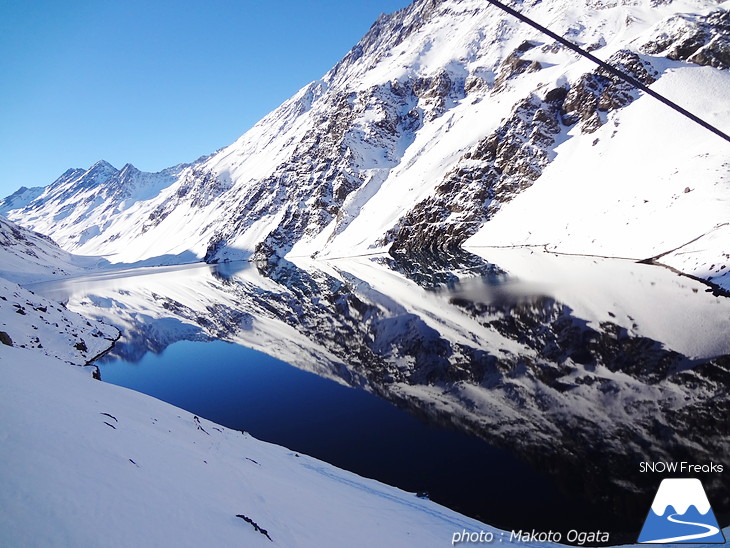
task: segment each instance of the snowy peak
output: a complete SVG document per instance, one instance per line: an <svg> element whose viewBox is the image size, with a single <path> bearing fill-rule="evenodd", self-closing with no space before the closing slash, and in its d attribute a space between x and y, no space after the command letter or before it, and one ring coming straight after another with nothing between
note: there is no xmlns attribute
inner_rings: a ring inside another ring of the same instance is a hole
<svg viewBox="0 0 730 548"><path fill-rule="evenodd" d="M140 173L140 170L139 170L134 166L130 163L126 163L120 171L120 173L125 175L126 176L134 175Z"/></svg>
<svg viewBox="0 0 730 548"><path fill-rule="evenodd" d="M101 159L93 164L89 170L91 172L116 172L118 171L115 167L105 160Z"/></svg>
<svg viewBox="0 0 730 548"><path fill-rule="evenodd" d="M28 188L24 186L0 201L0 215L6 215L10 210L21 209L25 207L44 192L44 187L38 187Z"/></svg>
<svg viewBox="0 0 730 548"><path fill-rule="evenodd" d="M347 76L353 77L353 69L362 73L370 69L384 58L392 55L393 49L402 44L417 31L423 27L436 11L442 0L417 0L411 5L392 14L381 14L376 20L365 35L332 70L328 72L323 80L329 84L343 84ZM361 63L362 58L366 60L367 64Z"/></svg>
<svg viewBox="0 0 730 548"><path fill-rule="evenodd" d="M187 165L180 165L155 173L145 173L128 163L120 171L103 159L86 169L70 169L50 185L29 199L22 208L13 205L17 200L6 199L2 207L8 211L8 216L40 232L51 234L67 250L76 251L88 241L102 234L108 221L139 202L158 196L161 191L175 181Z"/></svg>
<svg viewBox="0 0 730 548"><path fill-rule="evenodd" d="M104 160L100 160L88 169L82 176L85 186L89 186L100 185L108 181L112 177L118 174L119 172L116 168Z"/></svg>
<svg viewBox="0 0 730 548"><path fill-rule="evenodd" d="M709 501L700 480L695 478L674 478L663 480L656 495L651 508L654 513L662 517L669 506L677 513L681 515L685 514L690 506L694 506L704 516L711 508Z"/></svg>

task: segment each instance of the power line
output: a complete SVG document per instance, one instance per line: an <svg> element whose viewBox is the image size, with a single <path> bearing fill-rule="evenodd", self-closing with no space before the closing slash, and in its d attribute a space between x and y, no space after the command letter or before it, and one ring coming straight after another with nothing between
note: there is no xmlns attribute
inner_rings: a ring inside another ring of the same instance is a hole
<svg viewBox="0 0 730 548"><path fill-rule="evenodd" d="M497 0L486 0L487 2L504 11L541 32L549 36L571 50L590 60L608 72L632 85L647 94L653 97L689 119L712 132L730 143L730 136L718 128L669 99L653 90L635 78L619 69L601 60L587 51L510 7Z"/></svg>

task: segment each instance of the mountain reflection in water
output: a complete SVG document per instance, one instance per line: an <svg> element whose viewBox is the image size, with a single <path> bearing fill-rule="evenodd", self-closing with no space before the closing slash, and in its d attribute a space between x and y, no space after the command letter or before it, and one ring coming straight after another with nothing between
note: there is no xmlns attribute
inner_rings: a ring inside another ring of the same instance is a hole
<svg viewBox="0 0 730 548"><path fill-rule="evenodd" d="M468 253L425 256L401 255L327 261L285 261L269 264L233 263L135 271L133 276L104 277L39 285L33 290L67 300L70 308L119 326L124 336L108 359L139 360L147 351L158 353L176 340L224 340L255 349L302 369L375 394L432 423L458 429L505 450L553 482L561 492L601 509L612 532L611 542L634 542L662 475L640 473L641 462L682 461L698 464L721 463L730 452L730 299L713 295L705 285L661 268L616 260L557 256L525 250L484 250L485 258ZM721 526L730 524L730 482L721 473L701 476ZM517 507L513 513L525 518L524 529L532 526Z"/></svg>

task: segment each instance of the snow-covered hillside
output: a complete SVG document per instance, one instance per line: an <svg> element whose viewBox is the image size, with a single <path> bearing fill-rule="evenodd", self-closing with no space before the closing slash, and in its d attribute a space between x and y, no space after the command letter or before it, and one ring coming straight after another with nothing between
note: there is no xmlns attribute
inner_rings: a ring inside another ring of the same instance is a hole
<svg viewBox="0 0 730 548"><path fill-rule="evenodd" d="M592 139L569 139L556 149L556 157L530 191L520 194L466 243L474 246L537 245L565 253L605 255L645 259L662 255L659 261L730 288L728 244L728 213L730 209L730 146L687 119L667 110L665 106L649 98L642 98L609 117L609 121L591 134ZM668 63L664 75L653 87L693 111L705 113L707 119L721 127L730 120L730 103L717 100L730 90L730 71ZM650 154L649 150L660 150L662 154Z"/></svg>
<svg viewBox="0 0 730 548"><path fill-rule="evenodd" d="M3 376L0 393L2 479L0 525L0 543L4 546L39 546L59 548L86 546L184 547L219 546L327 548L344 546L353 547L434 548L451 546L455 532L491 532L501 539L501 532L406 492L351 474L311 458L257 440L244 433L224 428L147 396L91 379L87 373L32 350L14 348L1 351ZM546 544L518 542L513 545L532 548Z"/></svg>
<svg viewBox="0 0 730 548"><path fill-rule="evenodd" d="M166 257L166 261L279 255L335 257L394 248L417 249L469 245L545 244L560 251L615 255L643 259L659 256L705 234L709 235L663 259L681 270L727 285L727 277L720 279L723 211L727 210L730 145L541 34L481 0L416 0L409 8L379 18L360 42L325 76L307 86L228 147L198 161L157 174L142 174L127 166L119 171L102 162L87 170L70 170L29 203L5 201L11 219L51 235L66 249L125 262ZM712 0L583 0L576 2L530 0L512 3L518 10L565 36L725 130L730 132L730 110L723 99L730 90L728 47L730 30L728 4Z"/></svg>
<svg viewBox="0 0 730 548"><path fill-rule="evenodd" d="M50 238L44 235L24 228L0 216L0 277L8 278L20 283L31 283L45 279L49 279L76 274L82 274L100 268L109 266L109 262L100 257L87 257L75 255L63 250Z"/></svg>
<svg viewBox="0 0 730 548"><path fill-rule="evenodd" d="M17 191L3 199L0 206L0 215L6 215L11 210L24 208L32 201L42 194L46 190L42 187L32 187L34 188L20 187Z"/></svg>
<svg viewBox="0 0 730 548"><path fill-rule="evenodd" d="M69 169L52 184L44 189L30 189L23 193L18 192L5 199L0 207L10 217L22 220L23 224L46 234L50 234L68 250L76 252L88 241L104 233L112 220L122 215L127 216L135 204L157 197L161 191L175 182L187 165L178 165L154 174L141 172L129 163L119 170L102 160L87 169ZM22 204L23 215L18 215L16 204ZM36 196L28 201L25 195Z"/></svg>
<svg viewBox="0 0 730 548"><path fill-rule="evenodd" d="M73 364L87 364L109 349L111 342L119 338L119 332L114 328L101 323L91 323L77 313L69 310L63 305L36 295L12 282L0 278L0 335L5 346L26 349L35 349L37 353ZM7 348L0 346L0 358L6 359Z"/></svg>

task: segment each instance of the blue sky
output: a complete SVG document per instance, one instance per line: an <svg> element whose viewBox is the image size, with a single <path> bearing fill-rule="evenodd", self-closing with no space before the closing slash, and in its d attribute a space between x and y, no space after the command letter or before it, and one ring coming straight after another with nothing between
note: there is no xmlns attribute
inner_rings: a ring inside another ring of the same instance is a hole
<svg viewBox="0 0 730 548"><path fill-rule="evenodd" d="M279 1L227 0L124 1L100 0L44 1L0 0L0 198L23 186L46 186L69 167L86 167L103 158L119 168L128 161L144 171L154 171L207 154L234 141L258 120L307 83L322 76L357 42L380 13L389 13L408 5L410 0L283 0Z"/></svg>

